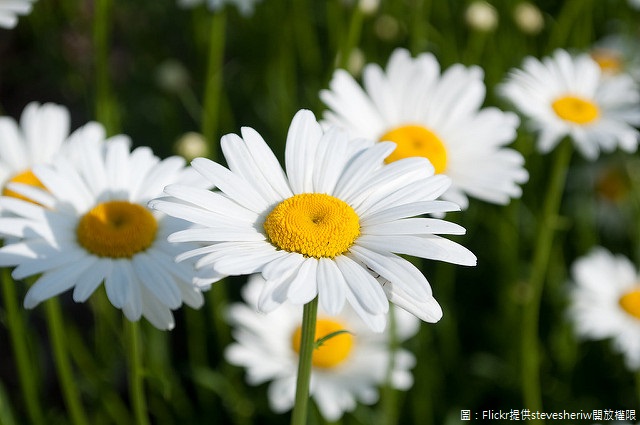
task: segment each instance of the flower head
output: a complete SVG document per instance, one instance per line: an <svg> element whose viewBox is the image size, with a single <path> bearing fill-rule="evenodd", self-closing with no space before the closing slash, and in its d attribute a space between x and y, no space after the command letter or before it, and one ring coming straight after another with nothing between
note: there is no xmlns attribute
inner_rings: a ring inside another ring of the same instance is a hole
<svg viewBox="0 0 640 425"><path fill-rule="evenodd" d="M353 410L357 403L372 404L378 400L377 387L385 383L391 355L389 348L389 333L372 333L348 306L337 316L329 315L320 308L317 320L315 341L334 332L345 331L330 338L313 351L310 393L323 417L330 421L339 420L344 412ZM273 312L265 315L256 311L264 280L258 275L253 275L242 291L246 304L232 304L227 312L227 319L232 326L235 342L226 349L225 356L230 363L247 368L247 382L253 385L269 382L268 397L272 409L279 413L291 409L294 403L302 311L301 307L288 304ZM407 390L413 382L410 370L415 363L414 356L402 348L393 352L394 360L390 383L394 388ZM399 309L395 309L398 341L403 341L417 333L418 321L413 316Z"/></svg>
<svg viewBox="0 0 640 425"><path fill-rule="evenodd" d="M416 267L396 254L404 254L468 265L475 265L475 256L465 248L436 234L463 234L465 229L455 224L432 218L411 218L417 215L459 209L455 204L435 200L449 187L450 181L446 176L433 174L433 168L425 158L409 158L386 165L382 162L395 148L394 143L382 143L367 147L363 142L348 142L346 134L335 128L324 132L311 112L302 110L296 114L289 129L285 151L286 175L274 155L260 135L251 128L242 128L242 137L232 134L223 137L220 144L230 169L203 158L196 158L191 165L223 193L213 192L182 185L169 185L164 191L175 199L152 201L151 206L168 214L202 225L204 229L180 231L170 236L172 242L201 242L209 245L180 255L179 259L201 256L195 265L200 268L212 267L217 274L238 275L261 272L266 281L258 303L261 311L270 312L286 300L303 305L318 296L321 307L331 315L339 314L346 300L372 328L380 331L384 328L389 299L424 320L438 321L442 313L424 276ZM375 279L380 276L391 283L383 285Z"/></svg>
<svg viewBox="0 0 640 425"><path fill-rule="evenodd" d="M528 117L532 128L539 133L537 145L540 151L544 153L551 151L564 136L570 136L577 149L587 158L596 159L600 150L611 151L618 146L628 152L634 152L637 148L639 132L632 126L640 125L640 96L630 76L624 74L603 78L599 65L586 53L574 57L564 50L556 50L553 55L540 61L531 57L526 58L523 64L523 68L512 71L500 90L503 95L514 104L521 113Z"/></svg>
<svg viewBox="0 0 640 425"><path fill-rule="evenodd" d="M612 338L615 349L624 355L628 367L635 370L640 369L640 275L628 259L620 255L614 255L599 246L584 257L576 261L572 268L572 277L575 284L571 296L570 315L575 325L576 331L580 337L597 340Z"/></svg>
<svg viewBox="0 0 640 425"><path fill-rule="evenodd" d="M0 206L13 215L0 218L0 234L19 239L0 248L0 266L17 266L12 274L15 279L41 274L28 291L24 301L25 308L32 308L47 299L73 288L73 297L76 302L83 302L104 282L107 295L111 303L122 310L127 318L134 321L143 316L159 329L171 329L174 325L171 311L184 303L197 308L204 303L200 288L193 283L194 275L191 263L175 264L173 260L181 248L166 241L168 234L187 227L186 223L147 208L145 203L160 194L165 185L179 181L197 183L197 174L184 167L184 160L174 157L161 161L147 148L141 147L130 152L129 141L125 136L116 136L104 142L90 137L74 145L74 153L83 161L76 161L59 158L51 165L41 165L33 168L33 172L44 188L10 182L9 189L34 201L30 202L11 196L0 196ZM214 276L207 276L207 281L216 280Z"/></svg>
<svg viewBox="0 0 640 425"><path fill-rule="evenodd" d="M177 0L180 7L187 8L191 8L206 2L208 8L212 11L217 11L223 8L227 4L235 5L243 16L249 16L253 13L255 4L261 0Z"/></svg>
<svg viewBox="0 0 640 425"><path fill-rule="evenodd" d="M20 197L22 196L8 189L7 184L13 182L42 186L32 171L33 165L50 163L60 156L68 156L70 152L69 147L75 136L69 137L69 125L70 119L68 111L64 106L49 103L43 105L33 102L26 106L22 113L19 125L15 120L9 117L0 117L0 187L2 195ZM96 128L97 123L90 123L76 132L98 134L101 128Z"/></svg>
<svg viewBox="0 0 640 425"><path fill-rule="evenodd" d="M19 15L26 15L31 12L33 3L37 0L0 0L0 28L4 28L9 29L14 28L17 24Z"/></svg>
<svg viewBox="0 0 640 425"><path fill-rule="evenodd" d="M528 180L528 173L523 167L524 159L517 151L503 147L514 139L519 121L515 114L503 112L495 108L480 108L485 96L485 89L480 68L455 65L440 75L440 65L432 54L423 54L413 59L407 50L397 48L391 56L385 72L376 64L368 64L363 71L363 89L344 69L335 71L328 90L321 91L320 97L329 108L324 115L324 124L336 125L348 131L351 136L370 140L372 144L379 141L393 141L398 147L385 161L390 162L413 156L429 158L437 173L448 176L452 182L450 189L443 195L443 199L455 202L464 209L468 206L468 196L505 205L510 199L521 195L519 184Z"/></svg>

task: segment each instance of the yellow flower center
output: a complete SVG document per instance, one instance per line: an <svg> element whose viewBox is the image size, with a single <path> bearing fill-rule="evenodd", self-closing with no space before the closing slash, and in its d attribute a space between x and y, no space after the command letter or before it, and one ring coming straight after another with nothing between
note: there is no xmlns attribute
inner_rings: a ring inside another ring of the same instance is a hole
<svg viewBox="0 0 640 425"><path fill-rule="evenodd" d="M619 300L619 304L623 310L635 318L640 320L640 286L624 294Z"/></svg>
<svg viewBox="0 0 640 425"><path fill-rule="evenodd" d="M265 219L264 228L271 243L280 249L290 252L296 252L309 257L321 258L325 257L332 258L346 252L360 234L359 217L352 207L343 201L330 195L317 193L307 193L295 195L283 201L274 208Z"/></svg>
<svg viewBox="0 0 640 425"><path fill-rule="evenodd" d="M347 359L351 351L353 344L353 338L352 334L344 332L336 335L326 340L318 347L313 350L312 359L312 366L320 368L332 368L337 366ZM341 323L327 319L318 319L316 322L315 337L315 341L328 335L346 329ZM292 347L295 352L299 354L301 339L301 327L297 327L292 336Z"/></svg>
<svg viewBox="0 0 640 425"><path fill-rule="evenodd" d="M620 55L613 51L603 49L594 50L591 54L592 59L596 62L604 73L609 74L617 74L621 72L623 68L622 59L621 61Z"/></svg>
<svg viewBox="0 0 640 425"><path fill-rule="evenodd" d="M558 116L564 120L579 124L587 124L595 120L599 117L599 109L596 104L589 100L575 96L568 95L556 99L552 104L552 108Z"/></svg>
<svg viewBox="0 0 640 425"><path fill-rule="evenodd" d="M30 169L24 171L13 176L7 183L20 183L29 185L41 188L46 189L44 185L40 181L33 173ZM5 184L5 187L2 191L2 196L8 196L31 202L33 202L32 200L12 190L8 189Z"/></svg>
<svg viewBox="0 0 640 425"><path fill-rule="evenodd" d="M123 258L131 258L137 253L145 250L153 243L157 229L157 222L152 214L144 206L124 201L108 201L97 205L80 219L76 232L78 242L88 251L100 257Z"/></svg>
<svg viewBox="0 0 640 425"><path fill-rule="evenodd" d="M407 125L392 129L379 138L380 141L390 141L395 142L397 146L395 150L386 158L385 162L388 163L405 158L418 156L429 159L435 169L435 173L443 173L447 165L447 151L444 144L436 134L426 128L416 125Z"/></svg>

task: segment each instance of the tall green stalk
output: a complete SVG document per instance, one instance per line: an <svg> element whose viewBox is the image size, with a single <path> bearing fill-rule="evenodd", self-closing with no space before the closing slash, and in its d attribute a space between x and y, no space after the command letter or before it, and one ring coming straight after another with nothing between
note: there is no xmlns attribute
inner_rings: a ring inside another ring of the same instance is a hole
<svg viewBox="0 0 640 425"><path fill-rule="evenodd" d="M96 119L105 126L108 135L112 135L117 130L119 126L117 110L110 87L109 58L110 50L109 39L111 4L111 0L95 0L95 12L93 30L93 39L95 55L95 95Z"/></svg>
<svg viewBox="0 0 640 425"><path fill-rule="evenodd" d="M311 374L313 349L314 350L316 322L318 303L317 297L304 306L301 333L301 338L299 354L299 359L296 389L295 403L291 419L291 425L306 425L308 409L309 389Z"/></svg>
<svg viewBox="0 0 640 425"><path fill-rule="evenodd" d="M138 322L134 322L124 319L126 331L128 351L129 375L129 391L135 419L136 425L149 425L146 399L144 389L144 371L142 357L142 352L139 326Z"/></svg>
<svg viewBox="0 0 640 425"><path fill-rule="evenodd" d="M393 387L392 380L393 371L395 367L396 357L396 353L399 347L399 342L397 328L397 323L395 313L392 306L389 310L388 316L389 320L388 325L388 344L389 356L382 395L381 401L383 417L383 424L388 425L396 424L398 420L398 391Z"/></svg>
<svg viewBox="0 0 640 425"><path fill-rule="evenodd" d="M346 36L341 47L338 65L338 68L346 69L347 68L352 51L357 46L360 39L364 17L364 13L359 5L356 4L353 9Z"/></svg>
<svg viewBox="0 0 640 425"><path fill-rule="evenodd" d="M44 424L43 410L40 404L40 398L37 388L37 378L34 374L27 338L27 334L23 320L17 301L17 297L15 287L15 283L11 277L10 272L8 268L2 268L2 275L3 297L4 300L8 329L10 336L13 355L16 362L22 396L27 408L27 414L31 422L36 425Z"/></svg>
<svg viewBox="0 0 640 425"><path fill-rule="evenodd" d="M75 425L88 425L89 422L80 400L80 394L76 385L76 381L71 370L71 364L68 351L69 345L64 330L65 328L58 299L54 297L44 302L47 319L47 324L53 351L55 365L63 396L71 421Z"/></svg>
<svg viewBox="0 0 640 425"><path fill-rule="evenodd" d="M210 155L212 160L216 161L218 157L218 141L216 134L219 125L220 105L220 98L222 93L223 71L223 62L225 42L226 13L223 9L212 14L210 22L208 45L208 60L205 78L203 108L203 112L201 120L201 126L203 135L210 145Z"/></svg>
<svg viewBox="0 0 640 425"><path fill-rule="evenodd" d="M540 307L545 278L547 273L562 195L565 186L566 176L573 148L570 140L563 140L556 150L549 183L538 228L534 249L532 266L528 289L528 297L524 302L522 314L521 355L522 390L525 406L532 411L542 411L542 403L540 379L540 348L538 339Z"/></svg>

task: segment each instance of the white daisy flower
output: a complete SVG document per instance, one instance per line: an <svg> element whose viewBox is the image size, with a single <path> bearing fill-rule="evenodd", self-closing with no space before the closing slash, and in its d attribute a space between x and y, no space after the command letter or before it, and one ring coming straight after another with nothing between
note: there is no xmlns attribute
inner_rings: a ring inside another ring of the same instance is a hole
<svg viewBox="0 0 640 425"><path fill-rule="evenodd" d="M81 133L87 138L90 134L92 139L103 137L102 127L95 123L90 123L78 130L74 136L69 136L70 119L68 110L62 106L50 103L41 105L33 102L26 106L22 113L19 125L11 117L0 117L0 188L5 196L23 197L7 188L8 183L23 183L43 187L31 170L35 164L50 164L57 156L69 156L71 141Z"/></svg>
<svg viewBox="0 0 640 425"><path fill-rule="evenodd" d="M467 68L457 63L441 74L439 62L432 54L424 53L413 59L406 49L396 49L391 55L385 71L375 64L366 65L363 72L363 88L344 70L336 70L327 90L321 91L320 98L330 109L324 113L324 124L341 126L353 137L361 137L371 141L393 141L398 147L385 161L392 162L402 158L420 156L428 158L435 168L435 172L452 178L452 186L441 198L457 203L465 210L468 206L468 196L499 204L507 204L510 199L521 196L520 184L528 181L528 172L523 168L524 158L517 151L503 147L515 139L519 118L511 112L506 113L492 107L480 109L485 96L482 70L478 67Z"/></svg>
<svg viewBox="0 0 640 425"><path fill-rule="evenodd" d="M625 73L631 76L637 83L640 82L640 57L638 54L638 44L640 40L637 36L633 36L620 34L614 34L603 38L595 43L590 51L590 56L597 62L600 67L604 77Z"/></svg>
<svg viewBox="0 0 640 425"><path fill-rule="evenodd" d="M203 242L209 245L180 255L178 260L198 256L197 267L212 267L218 273L229 275L260 273L267 280L257 306L264 312L270 312L286 300L304 305L318 296L321 307L331 315L339 314L346 300L373 329L383 331L389 299L424 320L432 322L439 320L442 312L426 279L416 267L396 254L403 254L467 265L475 265L476 257L465 248L435 234L463 234L465 229L455 224L431 218L410 218L416 215L456 210L456 204L434 200L448 188L450 181L446 176L433 174L433 168L425 158L410 158L383 166L383 161L395 148L394 143L382 143L359 150L364 143L348 143L347 135L335 128L324 132L312 113L304 110L296 114L289 129L285 150L286 176L268 145L256 131L246 127L242 129L242 138L234 134L224 135L220 144L230 169L203 158L194 159L191 165L220 190L222 194L182 185L170 185L164 192L178 199L153 201L151 206L168 214L205 226L204 230L187 230L170 235L171 242ZM383 286L374 279L379 275L391 282Z"/></svg>
<svg viewBox="0 0 640 425"><path fill-rule="evenodd" d="M315 340L342 330L348 331L327 340L313 352L310 393L323 417L329 421L337 421L346 412L354 410L357 403L372 405L378 400L378 386L384 385L390 360L389 333L372 333L349 307L337 316L329 315L320 308L318 312ZM227 320L233 327L233 336L236 341L225 350L225 357L229 363L246 368L248 384L255 385L270 382L268 390L269 403L273 411L280 413L290 410L294 404L301 329L302 306L287 304L267 315L261 314L256 311L264 281L259 275L253 275L243 290L243 297L247 304L232 304L227 311ZM414 381L410 371L415 363L414 355L403 349L398 349L394 354L390 383L395 389L408 390ZM415 317L399 309L394 309L398 341L403 341L414 335L418 329L418 322Z"/></svg>
<svg viewBox="0 0 640 425"><path fill-rule="evenodd" d="M255 4L261 0L178 0L178 5L183 8L192 8L206 2L206 3L210 11L216 11L221 10L226 4L235 5L243 16L249 16L253 14Z"/></svg>
<svg viewBox="0 0 640 425"><path fill-rule="evenodd" d="M621 255L614 255L605 249L599 247L594 249L586 256L576 261L572 268L572 278L575 283L571 296L570 316L580 337L597 340L612 338L615 349L624 355L628 368L636 370L640 369L640 275L630 260Z"/></svg>
<svg viewBox="0 0 640 425"><path fill-rule="evenodd" d="M0 0L0 28L13 29L17 24L19 15L26 15L31 12L33 3L37 0Z"/></svg>
<svg viewBox="0 0 640 425"><path fill-rule="evenodd" d="M89 138L73 146L83 161L70 161L60 157L53 165L34 166L33 173L46 189L11 182L8 188L33 200L38 204L7 196L0 197L0 206L14 216L0 217L0 234L21 240L0 247L0 266L17 266L11 275L16 279L42 274L26 293L24 308L32 308L47 299L73 288L73 297L76 302L85 302L103 281L111 304L123 311L128 319L134 321L143 316L159 329L170 329L175 325L171 310L179 308L183 302L194 308L200 307L204 301L200 289L192 283L194 276L192 264L186 263L176 264L173 259L183 247L167 242L167 235L188 227L184 222L147 209L146 202L160 194L165 185L180 181L195 184L200 177L193 170L184 168L184 159L173 157L160 161L146 146L130 151L130 140L125 136L116 136L104 142ZM208 281L215 280L213 276L207 276Z"/></svg>
<svg viewBox="0 0 640 425"><path fill-rule="evenodd" d="M598 157L600 150L611 151L618 146L628 152L634 152L637 147L639 133L633 126L640 125L640 97L632 78L625 74L604 78L598 64L586 53L574 57L564 50L556 50L553 56L545 58L541 61L531 57L524 59L523 69L513 70L500 88L500 92L515 105L518 110L530 119L532 128L539 133L537 144L540 151L546 153L552 150L564 136L568 136L572 139L577 149L587 158L592 160Z"/></svg>

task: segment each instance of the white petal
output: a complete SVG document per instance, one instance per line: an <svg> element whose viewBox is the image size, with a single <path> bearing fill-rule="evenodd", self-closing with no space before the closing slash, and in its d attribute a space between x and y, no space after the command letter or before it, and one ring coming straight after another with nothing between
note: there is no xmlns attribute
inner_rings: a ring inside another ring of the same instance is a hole
<svg viewBox="0 0 640 425"><path fill-rule="evenodd" d="M82 262L72 266L67 266L56 269L43 274L27 292L24 302L24 308L31 309L41 302L68 290L74 286L79 275L92 264L89 262Z"/></svg>
<svg viewBox="0 0 640 425"><path fill-rule="evenodd" d="M318 260L314 258L306 258L298 270L289 287L287 296L290 301L295 304L305 304L314 299L318 292L317 278L316 274L318 265Z"/></svg>
<svg viewBox="0 0 640 425"><path fill-rule="evenodd" d="M388 312L388 304L387 299L380 285L368 272L347 256L342 255L335 257L335 261L343 276L347 284L348 292L352 294L355 301L367 312L376 315Z"/></svg>
<svg viewBox="0 0 640 425"><path fill-rule="evenodd" d="M346 283L340 270L332 259L324 258L319 259L317 280L319 303L321 308L331 315L338 315L342 310L346 297Z"/></svg>
<svg viewBox="0 0 640 425"><path fill-rule="evenodd" d="M292 191L296 194L313 192L313 185L312 178L314 171L315 156L319 141L323 133L321 128L312 112L307 110L300 110L295 114L288 131L285 152L285 162L288 177Z"/></svg>

